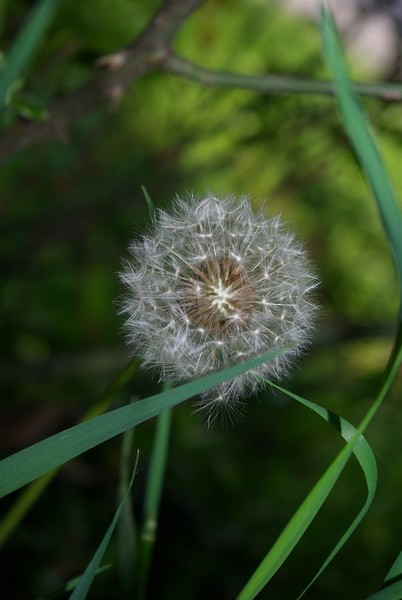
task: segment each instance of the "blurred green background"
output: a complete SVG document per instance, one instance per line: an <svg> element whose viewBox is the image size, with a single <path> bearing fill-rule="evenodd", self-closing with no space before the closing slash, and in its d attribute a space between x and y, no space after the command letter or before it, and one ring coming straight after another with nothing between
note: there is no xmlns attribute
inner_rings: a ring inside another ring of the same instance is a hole
<svg viewBox="0 0 402 600"><path fill-rule="evenodd" d="M280 213L309 249L322 283L318 295L322 308L313 346L284 386L358 423L377 393L392 341L397 292L391 261L375 207L345 137L333 98L272 96L232 90L210 89L156 72L143 78L125 95L117 110L100 110L75 123L65 141L53 140L13 156L0 171L1 395L0 446L3 457L77 422L128 360L115 302L121 292L117 274L129 240L146 227L148 212L141 188L143 184L158 207L168 206L177 193L249 194L257 206L265 202L267 214ZM277 394L252 398L246 418L233 429L205 429L188 402L174 410L172 438L150 592L151 598L234 598L341 445L333 430L304 409ZM5 598L36 598L49 594L84 569L110 521L116 505L121 441L117 438L67 464L2 550L2 588ZM313 77L326 77L316 26L285 13L274 1L211 0L188 20L176 38L175 50L204 66L250 74L271 73ZM367 519L308 594L308 599L337 599L348 589L348 598L361 598L376 591L402 545L402 451L400 379L366 435L379 461L379 491ZM21 97L42 107L92 75L94 59L130 43L158 7L157 1L107 0L90 2L64 1L29 74ZM364 480L352 462L317 520L261 598L292 599L303 589L364 502ZM396 187L402 191L401 149L402 115L401 106L368 99L365 103ZM139 517L154 425L151 421L135 431L134 447L140 449L139 472L134 484L135 509ZM1 0L0 7L2 46L6 49L21 26L30 1ZM157 379L140 372L119 402L149 395L159 389ZM120 598L115 570L100 576L89 597ZM17 494L2 500L2 513L17 499ZM11 110L2 127L16 126ZM116 548L112 543L107 560L116 562ZM354 74L365 75L355 65Z"/></svg>

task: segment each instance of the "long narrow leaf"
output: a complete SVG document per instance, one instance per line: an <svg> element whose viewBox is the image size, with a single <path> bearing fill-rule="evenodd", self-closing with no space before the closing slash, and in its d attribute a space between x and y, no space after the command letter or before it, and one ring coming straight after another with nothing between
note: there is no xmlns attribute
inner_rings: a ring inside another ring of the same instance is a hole
<svg viewBox="0 0 402 600"><path fill-rule="evenodd" d="M367 488L367 494L365 502L358 514L336 545L308 585L299 597L300 599L326 568L354 532L367 513L374 499L377 485L378 473L375 457L370 446L362 435L356 439L356 445L350 449L356 457L363 472ZM315 412L337 429L346 442L351 442L358 431L347 421L324 408L290 392L283 390L287 394ZM378 398L371 408L372 412L370 419L371 420L385 397L386 391L382 390ZM343 470L342 466L334 484ZM352 455L350 451L346 461ZM363 427L366 428L369 422ZM328 491L332 490L333 485ZM343 450L347 451L347 447Z"/></svg>
<svg viewBox="0 0 402 600"><path fill-rule="evenodd" d="M73 458L107 440L202 392L213 388L222 382L241 374L248 370L272 359L288 350L288 348L270 352L219 372L208 375L200 379L161 393L131 405L120 408L70 428L33 445L6 458L0 462L0 497L4 496Z"/></svg>
<svg viewBox="0 0 402 600"><path fill-rule="evenodd" d="M376 486L376 465L371 449L362 435L381 405L397 373L402 360L402 350L400 350L389 371L383 386L377 398L370 408L357 429L345 420L321 407L285 390L282 390L295 399L301 402L314 411L334 426L348 443L337 456L300 506L271 549L238 596L236 600L252 600L264 588L292 551L311 523L331 491L352 454L355 455L363 471L368 488L368 496L362 509L304 592L304 593L322 572L353 532L366 513L372 501Z"/></svg>
<svg viewBox="0 0 402 600"><path fill-rule="evenodd" d="M116 511L111 523L107 530L103 539L86 569L70 597L70 600L85 600L92 583L111 538L119 518L124 505L129 496L136 472L138 459L138 453L137 458L126 495L123 499Z"/></svg>
<svg viewBox="0 0 402 600"><path fill-rule="evenodd" d="M381 590L374 594L369 596L366 600L400 600L402 597L402 552L400 552L387 575L382 586Z"/></svg>
<svg viewBox="0 0 402 600"><path fill-rule="evenodd" d="M374 194L385 231L393 252L396 270L401 284L402 280L402 215L394 192L373 136L368 126L362 106L348 78L340 44L333 18L328 10L323 8L321 14L321 26L324 55L334 78L335 90L344 124L356 154ZM402 302L401 304L400 321L402 321Z"/></svg>
<svg viewBox="0 0 402 600"><path fill-rule="evenodd" d="M369 596L366 600L401 600L402 596L402 581L396 581L395 583L391 584L385 588L374 594Z"/></svg>
<svg viewBox="0 0 402 600"><path fill-rule="evenodd" d="M39 0L33 9L25 25L14 42L7 56L6 66L0 77L0 113L4 108L8 92L13 83L23 75L41 42L61 0Z"/></svg>
<svg viewBox="0 0 402 600"><path fill-rule="evenodd" d="M48 472L28 486L5 514L0 522L0 549L22 520L26 514L42 494L49 484L58 473L58 468ZM98 402L85 413L81 421L83 422L102 414L108 410L111 404L124 388L138 369L139 365L138 361L134 361L124 367L114 380L110 383L102 394Z"/></svg>
<svg viewBox="0 0 402 600"><path fill-rule="evenodd" d="M398 555L386 577L385 576L383 587L388 584L397 579L401 580L402 582L402 553L401 551Z"/></svg>
<svg viewBox="0 0 402 600"><path fill-rule="evenodd" d="M285 561L299 541L317 514L336 482L352 453L355 454L364 473L368 489L368 495L364 506L358 518L358 523L367 511L373 499L376 487L377 477L377 470L374 455L366 441L349 422L326 409L280 387L275 384L270 384L311 409L336 428L345 440L349 442L338 455L300 506L271 549L238 596L236 600L252 600L264 588ZM321 572L333 557L336 552L333 552L320 571ZM359 524L354 522L354 528Z"/></svg>

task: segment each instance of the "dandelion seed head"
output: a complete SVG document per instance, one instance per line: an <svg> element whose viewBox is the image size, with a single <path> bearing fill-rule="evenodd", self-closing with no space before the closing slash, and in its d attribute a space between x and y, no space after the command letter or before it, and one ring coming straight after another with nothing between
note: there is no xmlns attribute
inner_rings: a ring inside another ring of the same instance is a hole
<svg viewBox="0 0 402 600"><path fill-rule="evenodd" d="M200 201L194 198L186 200L176 199L171 212L158 210L151 233L129 246L131 256L124 264L120 277L126 290L121 306L128 342L136 354L141 356L144 366L157 370L163 380L179 382L220 370L272 350L290 348L285 353L201 395L196 408L206 417L209 426L219 414L230 422L244 412L244 399L263 385L262 378L279 378L286 373L292 361L308 343L316 310L311 294L317 283L304 250L293 234L285 229L277 216L268 220L262 211L254 213L248 198L217 198L210 195Z"/></svg>

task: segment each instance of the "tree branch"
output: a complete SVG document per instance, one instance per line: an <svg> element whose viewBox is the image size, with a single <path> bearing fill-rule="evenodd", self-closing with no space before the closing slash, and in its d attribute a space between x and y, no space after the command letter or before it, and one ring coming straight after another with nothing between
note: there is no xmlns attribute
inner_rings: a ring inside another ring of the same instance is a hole
<svg viewBox="0 0 402 600"><path fill-rule="evenodd" d="M186 60L171 52L162 61L158 68L164 71L196 82L204 86L227 88L235 88L270 94L313 94L334 96L333 82L327 80L305 79L286 76L247 76L226 72L206 69ZM402 83L380 83L376 84L362 83L354 83L354 88L359 95L375 97L388 101L397 101L402 100Z"/></svg>
<svg viewBox="0 0 402 600"><path fill-rule="evenodd" d="M65 138L70 124L91 111L101 106L116 103L130 85L147 72L155 70L169 51L173 39L177 31L189 15L205 2L205 0L167 0L145 29L133 43L116 55L104 58L97 63L109 68L105 71L100 71L82 86L56 101L49 111L49 119L45 122L37 122L19 121L0 136L0 164L22 149L53 137ZM112 59L120 56L117 62Z"/></svg>
<svg viewBox="0 0 402 600"><path fill-rule="evenodd" d="M106 70L97 72L87 83L56 101L49 112L49 119L45 122L30 122L21 120L0 136L0 164L24 148L53 137L66 138L69 125L89 112L103 105L117 103L128 87L148 71L161 71L194 81L202 85L226 88L235 88L270 94L309 94L334 95L332 82L323 80L302 79L286 76L247 76L205 69L176 55L171 48L174 37L182 24L206 0L167 0L145 29L133 43L114 55L103 57L97 61L97 65L106 67ZM400 101L402 97L402 84L377 84L355 83L355 90L361 95L376 97L386 101Z"/></svg>

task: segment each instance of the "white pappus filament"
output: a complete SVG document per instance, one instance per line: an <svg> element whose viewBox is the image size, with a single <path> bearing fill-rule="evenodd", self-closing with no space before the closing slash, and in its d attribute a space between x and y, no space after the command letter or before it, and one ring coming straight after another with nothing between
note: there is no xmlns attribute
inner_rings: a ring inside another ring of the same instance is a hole
<svg viewBox="0 0 402 600"><path fill-rule="evenodd" d="M318 285L303 248L291 232L285 230L278 217L267 219L263 212L254 213L248 198L217 198L210 195L201 200L194 198L183 200L176 198L171 212L158 211L150 234L130 244L131 257L125 262L120 277L126 289L121 305L128 343L142 359L143 365L159 371L162 379L177 382L195 378L276 349L291 348L280 356L201 395L197 408L206 414L209 426L219 414L233 419L242 412L245 399L263 385L262 378L277 378L286 373L290 363L308 343L316 308L310 293Z"/></svg>

